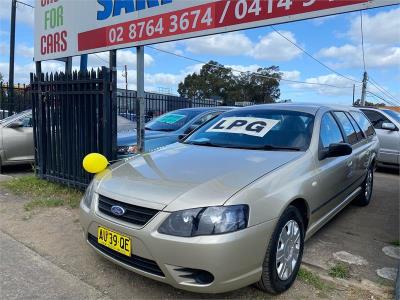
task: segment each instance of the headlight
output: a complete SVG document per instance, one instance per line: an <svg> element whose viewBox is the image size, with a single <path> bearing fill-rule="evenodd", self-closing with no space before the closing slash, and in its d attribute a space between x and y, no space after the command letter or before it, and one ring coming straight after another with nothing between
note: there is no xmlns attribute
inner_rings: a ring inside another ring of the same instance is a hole
<svg viewBox="0 0 400 300"><path fill-rule="evenodd" d="M118 146L117 150L117 154L122 155L137 154L138 152L138 150L137 145L131 145L129 146Z"/></svg>
<svg viewBox="0 0 400 300"><path fill-rule="evenodd" d="M84 195L82 200L84 205L88 208L90 209L93 197L94 188L95 184L95 180L94 178L87 188Z"/></svg>
<svg viewBox="0 0 400 300"><path fill-rule="evenodd" d="M249 209L247 205L235 205L233 206L224 206L201 208L192 209L174 212L165 220L159 228L158 232L169 235L185 237L190 237L204 235L210 235L227 233L237 231L246 228L248 221Z"/></svg>

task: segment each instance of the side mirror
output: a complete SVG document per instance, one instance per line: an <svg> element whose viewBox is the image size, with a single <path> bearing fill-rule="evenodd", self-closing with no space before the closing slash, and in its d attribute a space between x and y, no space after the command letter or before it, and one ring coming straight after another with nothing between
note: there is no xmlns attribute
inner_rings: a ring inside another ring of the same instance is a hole
<svg viewBox="0 0 400 300"><path fill-rule="evenodd" d="M13 128L14 129L23 127L24 123L23 125L23 122L19 121L15 121L11 123L7 126L10 128Z"/></svg>
<svg viewBox="0 0 400 300"><path fill-rule="evenodd" d="M381 129L392 131L398 131L397 127L392 123L386 122L384 123L383 123L381 127L383 128Z"/></svg>
<svg viewBox="0 0 400 300"><path fill-rule="evenodd" d="M328 149L321 151L320 156L320 160L331 157L340 157L350 155L352 152L352 148L350 144L344 143L340 143L336 144L333 144L329 145Z"/></svg>

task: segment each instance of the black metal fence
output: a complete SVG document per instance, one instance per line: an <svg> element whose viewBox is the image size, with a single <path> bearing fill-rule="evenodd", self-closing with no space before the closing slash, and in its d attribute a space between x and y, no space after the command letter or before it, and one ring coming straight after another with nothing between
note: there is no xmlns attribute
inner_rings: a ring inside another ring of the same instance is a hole
<svg viewBox="0 0 400 300"><path fill-rule="evenodd" d="M176 96L146 92L145 97L146 106L145 107L146 121L152 120L152 118L177 109L196 107L211 107L216 106L220 103L214 100L202 99L190 99ZM136 91L118 89L117 96L117 114L136 122L136 107L137 95Z"/></svg>
<svg viewBox="0 0 400 300"><path fill-rule="evenodd" d="M31 108L32 106L31 98L30 97L31 89L29 85L24 85L18 84L14 86L14 99L11 99L8 94L9 85L0 81L0 119L7 117L14 114Z"/></svg>
<svg viewBox="0 0 400 300"><path fill-rule="evenodd" d="M89 183L91 176L82 169L82 159L89 153L94 152L103 153L109 160L114 159L116 152L116 116L112 101L112 92L110 88L111 76L109 69L103 67L101 70L86 72L74 72L70 74L59 73L42 75L40 81L35 75L31 74L35 152L37 173L43 178L72 186L83 187Z"/></svg>

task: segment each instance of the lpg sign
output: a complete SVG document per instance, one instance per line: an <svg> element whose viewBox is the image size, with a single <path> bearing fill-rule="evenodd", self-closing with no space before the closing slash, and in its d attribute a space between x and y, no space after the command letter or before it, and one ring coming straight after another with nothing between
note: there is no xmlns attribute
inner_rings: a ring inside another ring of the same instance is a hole
<svg viewBox="0 0 400 300"><path fill-rule="evenodd" d="M35 7L35 60L38 61L122 48L144 45L214 34L287 22L388 5L398 4L400 0L83 0L36 0Z"/></svg>

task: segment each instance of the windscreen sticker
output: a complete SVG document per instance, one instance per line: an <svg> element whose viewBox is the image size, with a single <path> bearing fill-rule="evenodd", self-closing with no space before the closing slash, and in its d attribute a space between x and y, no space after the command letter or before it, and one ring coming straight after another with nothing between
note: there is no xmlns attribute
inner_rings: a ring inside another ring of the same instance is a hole
<svg viewBox="0 0 400 300"><path fill-rule="evenodd" d="M159 119L158 118L158 122L166 123L169 124L173 124L185 118L186 117L185 115L175 114L170 114L163 116Z"/></svg>
<svg viewBox="0 0 400 300"><path fill-rule="evenodd" d="M206 131L209 132L230 133L239 134L243 134L258 137L264 137L274 126L280 122L279 120L251 117L227 117L222 119Z"/></svg>

